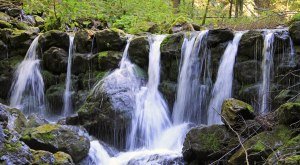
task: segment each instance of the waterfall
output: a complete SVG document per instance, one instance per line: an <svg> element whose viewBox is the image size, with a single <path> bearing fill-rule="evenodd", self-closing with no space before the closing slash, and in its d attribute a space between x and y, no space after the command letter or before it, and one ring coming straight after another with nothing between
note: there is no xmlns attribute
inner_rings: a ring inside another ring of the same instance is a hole
<svg viewBox="0 0 300 165"><path fill-rule="evenodd" d="M237 32L234 37L233 41L228 44L224 53L222 57L221 62L219 67L216 81L213 88L211 98L208 109L208 125L217 124L218 124L222 123L220 113L221 115L221 109L223 102L226 98L230 98L232 94L233 74L233 70L235 62L235 59L238 49L239 42L244 32Z"/></svg>
<svg viewBox="0 0 300 165"><path fill-rule="evenodd" d="M178 83L177 94L176 100L174 104L173 116L173 123L178 124L185 122L192 122L198 124L205 122L205 111L207 103L208 98L208 94L211 82L210 75L209 67L210 59L210 52L207 47L206 43L206 39L208 34L208 30L200 32L196 37L195 34L190 34L192 35L189 39L186 37L183 44L182 49L182 54L180 72L178 79Z"/></svg>
<svg viewBox="0 0 300 165"><path fill-rule="evenodd" d="M28 50L24 59L18 66L15 72L13 82L10 91L10 105L17 108L21 109L26 115L28 115L34 112L42 114L45 108L44 93L44 84L42 76L40 72L40 60L38 59L38 55L36 50L38 45L39 35L33 41Z"/></svg>
<svg viewBox="0 0 300 165"><path fill-rule="evenodd" d="M144 147L149 148L153 144L153 140L159 135L161 134L164 129L168 128L171 124L169 117L169 111L167 105L165 101L158 90L158 87L160 79L160 45L165 37L166 36L160 35L154 36L149 36L150 50L149 57L148 78L148 82L146 86L141 88L141 90L137 93L136 98L136 108L134 116L132 122L132 129L129 137L130 140L128 145L130 149L135 149L143 146Z"/></svg>
<svg viewBox="0 0 300 165"><path fill-rule="evenodd" d="M267 31L264 40L263 54L262 67L262 83L260 89L260 106L259 113L264 114L269 111L270 107L269 108L270 94L270 90L271 72L273 67L273 63L274 45L273 47L274 41L274 32L272 31Z"/></svg>
<svg viewBox="0 0 300 165"><path fill-rule="evenodd" d="M73 52L73 46L74 36L69 35L69 45L68 58L67 71L65 88L64 97L63 114L65 116L67 116L71 114L72 113L72 109L71 92L71 73L72 60Z"/></svg>

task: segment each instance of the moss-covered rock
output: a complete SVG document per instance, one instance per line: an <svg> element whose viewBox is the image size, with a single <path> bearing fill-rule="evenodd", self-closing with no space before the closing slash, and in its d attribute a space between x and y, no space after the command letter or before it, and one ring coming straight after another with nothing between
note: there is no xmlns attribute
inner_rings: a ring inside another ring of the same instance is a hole
<svg viewBox="0 0 300 165"><path fill-rule="evenodd" d="M0 29L3 28L12 28L13 26L8 22L0 20Z"/></svg>
<svg viewBox="0 0 300 165"><path fill-rule="evenodd" d="M132 62L136 64L140 67L144 69L145 70L147 70L148 66L149 58L148 59L150 44L149 46L148 37L146 36L141 36L133 38L131 42L128 50L129 54L129 57Z"/></svg>
<svg viewBox="0 0 300 165"><path fill-rule="evenodd" d="M114 51L106 51L104 52L100 52L98 55L98 59L99 67L101 71L110 70L112 70L118 68L120 62L122 58L122 52Z"/></svg>
<svg viewBox="0 0 300 165"><path fill-rule="evenodd" d="M78 53L92 53L93 49L92 46L94 46L93 43L94 38L94 34L95 32L90 30L84 29L82 30L78 30L80 31L76 32L74 40L75 47L75 51Z"/></svg>
<svg viewBox="0 0 300 165"><path fill-rule="evenodd" d="M186 138L183 145L183 158L188 162L196 162L204 164L204 162L209 162L217 159L224 155L227 152L233 148L238 145L238 143L237 139L234 134L231 134L224 125L211 125L213 126L205 127L197 127L190 130L186 136Z"/></svg>
<svg viewBox="0 0 300 165"><path fill-rule="evenodd" d="M210 47L215 47L219 44L229 41L233 39L234 35L232 31L228 29L215 29L213 30L209 30L208 34L207 43Z"/></svg>
<svg viewBox="0 0 300 165"><path fill-rule="evenodd" d="M58 76L57 76L46 70L42 70L41 73L42 74L45 88L47 90L50 86L55 85L58 83L59 83Z"/></svg>
<svg viewBox="0 0 300 165"><path fill-rule="evenodd" d="M123 31L116 29L104 29L106 30L99 31L95 33L95 39L97 47L97 51L99 52L111 50L116 51L121 51L124 47L126 44L126 39L125 34Z"/></svg>
<svg viewBox="0 0 300 165"><path fill-rule="evenodd" d="M285 165L295 165L300 164L300 154L299 156L300 148L300 135L297 136L290 140L281 147L276 150L268 157L267 162L268 164L272 165L278 163L276 164Z"/></svg>
<svg viewBox="0 0 300 165"><path fill-rule="evenodd" d="M250 164L259 164L263 163L266 158L275 150L280 147L289 140L293 132L286 127L284 126L276 126L272 131L268 131L260 133L254 136L245 142L243 144L248 154L248 159ZM245 153L243 148L241 148L235 152L230 158L228 162L230 164L245 164Z"/></svg>
<svg viewBox="0 0 300 165"><path fill-rule="evenodd" d="M43 118L43 117L36 114L30 114L32 115L28 116L27 120L27 124L26 127L28 128L32 128L40 126L46 124L48 124L48 121Z"/></svg>
<svg viewBox="0 0 300 165"><path fill-rule="evenodd" d="M278 119L279 124L281 124L288 125L288 126L297 122L300 120L300 103L286 103L282 105L275 111L276 118Z"/></svg>
<svg viewBox="0 0 300 165"><path fill-rule="evenodd" d="M300 21L297 21L293 23L289 28L289 32L292 39L295 45L300 45Z"/></svg>
<svg viewBox="0 0 300 165"><path fill-rule="evenodd" d="M55 159L55 163L53 164L58 165L74 165L73 161L70 155L63 152L58 152L54 154Z"/></svg>
<svg viewBox="0 0 300 165"><path fill-rule="evenodd" d="M51 48L44 52L43 59L43 64L45 68L46 69L51 72L55 74L66 73L68 60L68 51L67 53L64 49L56 47L51 47Z"/></svg>
<svg viewBox="0 0 300 165"><path fill-rule="evenodd" d="M48 101L48 106L51 110L51 113L56 114L61 114L62 112L61 113L63 106L63 98L65 89L64 84L56 84L58 85L53 85L46 91L46 95L45 95Z"/></svg>
<svg viewBox="0 0 300 165"><path fill-rule="evenodd" d="M262 58L262 51L258 51L263 48L263 36L261 31L249 31L243 35L239 43L239 45L237 55L237 61L241 62L244 61L257 59L255 60L261 60Z"/></svg>
<svg viewBox="0 0 300 165"><path fill-rule="evenodd" d="M46 124L32 129L28 129L23 135L21 139L23 141L29 146L33 149L38 150L42 150L49 151L53 153L60 151L65 152L71 155L72 159L76 162L78 162L84 158L88 153L90 145L88 137L85 136L80 134L76 131L70 127L60 125L50 124Z"/></svg>
<svg viewBox="0 0 300 165"><path fill-rule="evenodd" d="M10 19L10 16L5 13L1 12L0 13L0 20L8 22L6 21L10 21L11 17Z"/></svg>
<svg viewBox="0 0 300 165"><path fill-rule="evenodd" d="M61 31L55 30L50 30L52 31L48 31L40 36L39 41L40 47L42 48L42 52L44 52L48 50L48 49L52 47L56 47L64 49L66 51L68 51L69 45L69 37L67 33Z"/></svg>
<svg viewBox="0 0 300 165"><path fill-rule="evenodd" d="M247 85L255 83L260 79L261 71L261 62L256 60L246 60L248 61L238 62L234 65L234 76L237 80L239 82L243 85Z"/></svg>
<svg viewBox="0 0 300 165"><path fill-rule="evenodd" d="M31 150L31 152L33 155L33 159L32 164L34 165L38 165L42 164L45 165L49 165L54 164L55 160L54 156L51 152L40 150Z"/></svg>
<svg viewBox="0 0 300 165"><path fill-rule="evenodd" d="M97 70L99 70L99 67L98 54L83 54L75 53L74 55L73 53L72 69L72 73L76 75L84 73L91 72Z"/></svg>
<svg viewBox="0 0 300 165"><path fill-rule="evenodd" d="M222 105L221 116L222 114L222 120L225 125L230 125L230 126L235 128L240 126L240 125L244 123L243 121L246 120L254 119L255 115L254 114L254 110L252 106L242 101L235 99L231 98L225 100Z"/></svg>
<svg viewBox="0 0 300 165"><path fill-rule="evenodd" d="M36 26L39 26L44 24L45 20L41 17L37 15L34 16L34 17L36 24Z"/></svg>
<svg viewBox="0 0 300 165"><path fill-rule="evenodd" d="M181 49L184 38L184 33L174 33L176 34L169 35L165 38L161 44L161 74L162 80L166 80L170 81L177 82L178 73L179 69L178 70L181 56Z"/></svg>

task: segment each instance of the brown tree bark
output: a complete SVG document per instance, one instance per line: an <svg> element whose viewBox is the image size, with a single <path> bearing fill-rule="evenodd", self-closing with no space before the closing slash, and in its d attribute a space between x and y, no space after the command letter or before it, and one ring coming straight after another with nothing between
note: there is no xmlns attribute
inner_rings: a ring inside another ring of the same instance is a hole
<svg viewBox="0 0 300 165"><path fill-rule="evenodd" d="M202 25L204 25L205 24L208 11L210 0L207 0L207 2L204 15L202 21Z"/></svg>

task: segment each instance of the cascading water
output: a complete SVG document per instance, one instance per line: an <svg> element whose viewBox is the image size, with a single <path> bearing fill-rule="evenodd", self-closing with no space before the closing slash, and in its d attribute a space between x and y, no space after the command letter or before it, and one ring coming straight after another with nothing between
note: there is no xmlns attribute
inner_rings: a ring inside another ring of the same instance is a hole
<svg viewBox="0 0 300 165"><path fill-rule="evenodd" d="M244 32L237 32L234 37L233 41L228 44L226 49L222 57L221 62L219 67L216 81L213 88L210 103L208 109L208 125L217 124L218 124L222 123L220 113L221 115L221 107L223 102L226 98L230 98L232 93L233 74L234 62L235 64L235 59L238 49L239 42Z"/></svg>
<svg viewBox="0 0 300 165"><path fill-rule="evenodd" d="M67 116L71 114L72 113L72 109L71 92L71 73L72 60L73 52L73 46L74 36L70 35L69 36L69 47L68 58L67 71L66 80L64 96L63 114L65 116Z"/></svg>
<svg viewBox="0 0 300 165"><path fill-rule="evenodd" d="M132 121L132 129L129 138L130 139L128 147L132 150L140 147L144 147L148 148L153 145L153 140L158 136L167 128L172 124L169 118L169 111L166 103L158 90L158 87L160 79L160 44L166 36L158 35L156 36L150 36L149 39L150 47L149 60L148 77L149 75L147 86L142 88L136 95L136 107L135 114Z"/></svg>
<svg viewBox="0 0 300 165"><path fill-rule="evenodd" d="M40 60L38 59L38 55L36 50L38 45L39 35L33 41L29 48L23 61L19 65L16 70L14 74L14 79L11 87L10 94L10 105L17 108L21 109L26 115L28 115L34 112L40 114L44 113L45 108L44 93L44 84L42 76L40 72Z"/></svg>
<svg viewBox="0 0 300 165"><path fill-rule="evenodd" d="M264 114L269 111L270 107L269 106L269 100L270 94L269 96L270 90L270 85L271 73L273 66L273 58L274 50L273 46L274 42L274 32L272 31L267 31L265 36L264 43L263 52L262 71L262 82L260 90L260 106L259 113Z"/></svg>
<svg viewBox="0 0 300 165"><path fill-rule="evenodd" d="M206 38L208 34L208 30L200 32L196 37L194 33L189 39L185 38L182 48L182 62L180 70L180 74L178 78L178 83L177 96L176 100L174 104L173 116L173 122L176 124L187 122L192 122L198 124L205 122L205 110L207 105L209 90L211 85L210 73L209 69L210 57L210 52L207 47L206 42Z"/></svg>
<svg viewBox="0 0 300 165"><path fill-rule="evenodd" d="M136 104L138 104L133 118L131 134L127 137L128 148L130 151L118 153L110 154L106 147L102 146L98 141L92 141L89 156L88 164L112 164L116 165L120 164L168 164L176 162L182 162L181 155L181 151L184 138L190 126L186 123L178 125L172 126L168 115L168 111L166 103L162 98L157 88L159 83L160 72L159 68L160 52L160 45L165 36L153 36L149 37L150 43L149 66L148 70L149 78L147 85L138 91L137 90L142 83L138 81L134 81L130 80L130 76L134 80L134 70L133 65L127 58L130 39L128 41L120 64L120 68L116 70L102 80L103 84L110 82L112 78L116 79L119 82L123 82L122 79L126 78L127 85L130 85L133 92L136 92ZM145 138L140 141L137 141L136 137L141 138ZM144 137L148 135L151 137ZM122 76L125 72L126 74Z"/></svg>

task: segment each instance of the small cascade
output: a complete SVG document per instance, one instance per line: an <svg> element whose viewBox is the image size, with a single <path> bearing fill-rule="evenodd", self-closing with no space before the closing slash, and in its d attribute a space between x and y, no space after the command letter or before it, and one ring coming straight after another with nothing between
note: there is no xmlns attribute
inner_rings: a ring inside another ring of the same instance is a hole
<svg viewBox="0 0 300 165"><path fill-rule="evenodd" d="M137 93L136 98L136 108L134 116L132 120L132 129L130 134L128 143L127 147L132 150L138 148L142 147L149 148L152 146L154 140L167 128L172 124L169 118L169 111L167 105L165 101L158 90L158 86L160 81L160 45L165 37L166 36L160 35L154 36L149 36L150 50L149 57L148 78L148 82L146 86L141 88L141 90Z"/></svg>
<svg viewBox="0 0 300 165"><path fill-rule="evenodd" d="M269 103L270 105L270 89L271 73L273 66L273 62L274 48L273 43L274 45L274 32L272 31L267 31L264 40L263 54L262 69L262 82L259 93L260 99L260 105L259 112L260 114L264 114L270 110Z"/></svg>
<svg viewBox="0 0 300 165"><path fill-rule="evenodd" d="M224 53L222 57L221 62L219 67L216 81L213 88L211 98L208 109L208 125L217 124L218 124L222 123L220 113L221 115L221 109L223 102L226 98L230 98L232 94L233 74L233 70L235 62L235 59L238 49L239 42L244 32L237 32L234 37L233 41L228 44Z"/></svg>
<svg viewBox="0 0 300 165"><path fill-rule="evenodd" d="M72 94L70 90L71 90L71 74L72 58L74 50L73 47L74 36L69 35L69 47L68 58L67 71L66 80L64 96L63 114L65 116L67 116L71 114L72 112L72 105L71 94Z"/></svg>
<svg viewBox="0 0 300 165"><path fill-rule="evenodd" d="M19 65L16 70L14 74L14 79L10 91L10 106L18 108L22 110L24 114L28 115L34 112L40 114L44 113L45 108L44 93L44 83L43 78L40 72L40 60L38 59L38 55L36 50L38 45L39 35L33 41L29 48L23 61Z"/></svg>
<svg viewBox="0 0 300 165"><path fill-rule="evenodd" d="M194 34L189 38L185 38L182 48L182 60L180 69L180 73L178 79L177 97L174 105L173 116L173 122L176 124L187 122L192 122L198 124L205 123L205 112L208 100L209 91L211 84L210 71L209 67L210 63L210 52L207 47L206 43L206 39L208 34L208 30L199 32L199 34Z"/></svg>

